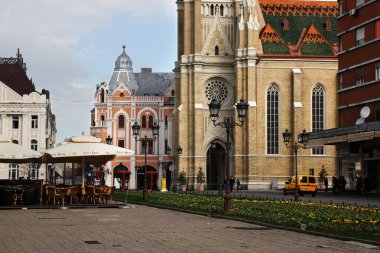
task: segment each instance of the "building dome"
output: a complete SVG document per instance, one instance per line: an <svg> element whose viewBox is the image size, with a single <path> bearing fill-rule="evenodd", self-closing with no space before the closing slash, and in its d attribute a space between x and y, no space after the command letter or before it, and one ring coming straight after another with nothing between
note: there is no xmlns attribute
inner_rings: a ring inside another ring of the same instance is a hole
<svg viewBox="0 0 380 253"><path fill-rule="evenodd" d="M126 46L124 44L123 47L123 51L121 55L119 56L115 62L115 70L125 69L133 71L132 66L132 62L130 58L126 53L125 50Z"/></svg>

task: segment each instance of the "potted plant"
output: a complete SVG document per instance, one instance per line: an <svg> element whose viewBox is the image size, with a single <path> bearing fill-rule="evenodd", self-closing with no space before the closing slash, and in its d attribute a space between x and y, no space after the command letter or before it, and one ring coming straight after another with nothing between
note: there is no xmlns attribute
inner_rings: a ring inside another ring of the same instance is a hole
<svg viewBox="0 0 380 253"><path fill-rule="evenodd" d="M180 188L182 192L186 192L187 188L187 181L186 172L182 170L179 174L178 179L178 183L180 184Z"/></svg>
<svg viewBox="0 0 380 253"><path fill-rule="evenodd" d="M320 189L323 189L324 187L324 183L325 179L327 176L328 175L326 170L323 164L322 167L319 173L319 180L318 178Z"/></svg>
<svg viewBox="0 0 380 253"><path fill-rule="evenodd" d="M203 192L204 190L205 178L205 174L202 169L202 167L199 167L197 174L197 178L196 176L197 182L197 187L199 192Z"/></svg>

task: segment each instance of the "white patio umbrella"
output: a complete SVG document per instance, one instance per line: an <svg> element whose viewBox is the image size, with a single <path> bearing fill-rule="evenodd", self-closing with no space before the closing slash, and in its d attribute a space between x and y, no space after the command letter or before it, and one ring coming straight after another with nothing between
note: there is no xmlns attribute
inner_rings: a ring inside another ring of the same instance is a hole
<svg viewBox="0 0 380 253"><path fill-rule="evenodd" d="M82 163L82 177L83 175L82 185L84 185L84 164L101 165L113 159L117 156L129 156L134 154L134 151L128 149L122 148L112 145L101 143L101 139L99 138L87 135L79 135L64 139L66 140L56 147L46 150L43 159L44 162L49 163L72 162L78 163Z"/></svg>
<svg viewBox="0 0 380 253"><path fill-rule="evenodd" d="M0 162L3 163L28 163L41 162L41 158L42 154L40 152L30 149L28 149L20 145L13 143L12 142L12 138L10 137L4 136L0 136Z"/></svg>

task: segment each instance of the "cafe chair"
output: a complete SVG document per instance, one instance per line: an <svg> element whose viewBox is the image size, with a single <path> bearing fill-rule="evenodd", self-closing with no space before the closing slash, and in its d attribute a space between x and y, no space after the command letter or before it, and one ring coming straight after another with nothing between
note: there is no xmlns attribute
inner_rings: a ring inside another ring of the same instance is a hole
<svg viewBox="0 0 380 253"><path fill-rule="evenodd" d="M56 200L58 204L60 199L61 200L64 201L64 195L58 192L55 186L48 186L47 188L48 194L48 198L46 204L50 203L51 204L56 205Z"/></svg>
<svg viewBox="0 0 380 253"><path fill-rule="evenodd" d="M105 199L105 203L111 203L113 199L113 195L115 191L116 187L117 186L110 186L110 188L109 186L107 190L106 188L106 190L103 194L103 198Z"/></svg>

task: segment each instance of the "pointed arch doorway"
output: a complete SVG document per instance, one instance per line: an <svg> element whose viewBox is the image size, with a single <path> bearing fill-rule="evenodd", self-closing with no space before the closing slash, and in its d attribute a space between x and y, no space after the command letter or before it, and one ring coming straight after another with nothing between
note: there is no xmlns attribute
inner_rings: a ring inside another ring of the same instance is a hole
<svg viewBox="0 0 380 253"><path fill-rule="evenodd" d="M209 148L207 152L207 189L210 190L219 190L223 189L223 183L225 175L225 170L226 152L225 148L218 142L214 142Z"/></svg>

